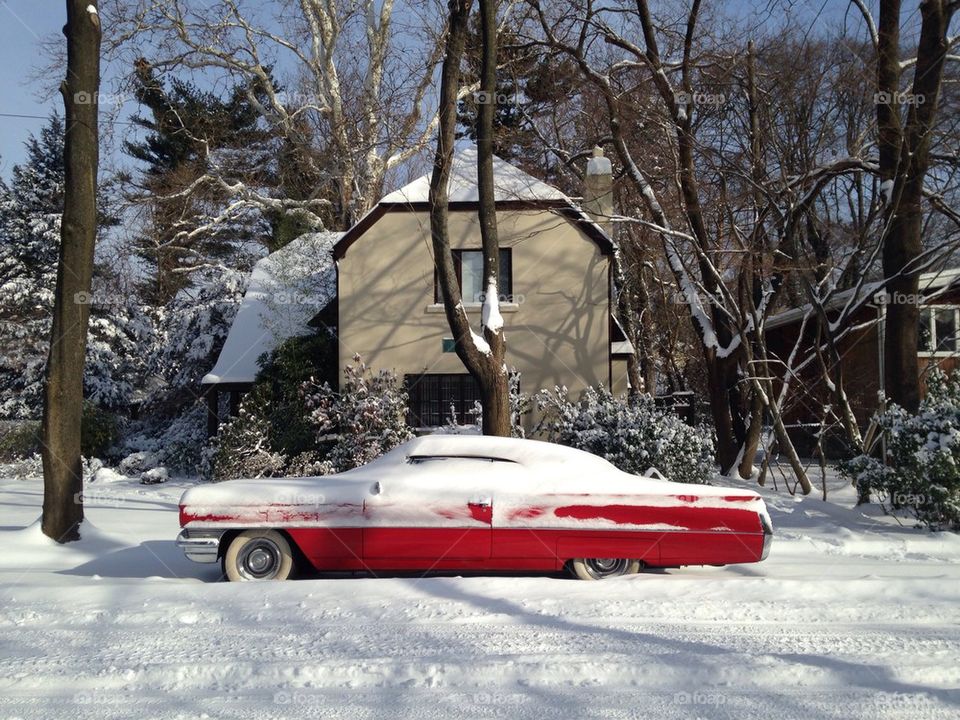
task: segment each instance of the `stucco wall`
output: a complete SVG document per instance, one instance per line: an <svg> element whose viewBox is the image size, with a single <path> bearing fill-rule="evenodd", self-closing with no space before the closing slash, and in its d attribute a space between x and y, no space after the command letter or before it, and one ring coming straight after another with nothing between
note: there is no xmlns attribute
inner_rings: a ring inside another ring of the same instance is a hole
<svg viewBox="0 0 960 720"><path fill-rule="evenodd" d="M505 210L498 213L500 246L512 248L513 291L518 300L516 308L504 307L508 365L521 371L521 388L525 393L564 384L575 394L589 385L610 384L608 356L608 261L596 244L571 222L547 210ZM434 269L427 212L395 211L386 213L349 247L339 262L339 307L340 369L358 353L373 369L389 369L401 376L408 373L461 373L466 371L455 353L442 353L442 339L452 337L441 307L434 305ZM475 211L451 211L450 218L451 246L460 249L480 249L480 234ZM469 310L479 328L479 308Z"/></svg>

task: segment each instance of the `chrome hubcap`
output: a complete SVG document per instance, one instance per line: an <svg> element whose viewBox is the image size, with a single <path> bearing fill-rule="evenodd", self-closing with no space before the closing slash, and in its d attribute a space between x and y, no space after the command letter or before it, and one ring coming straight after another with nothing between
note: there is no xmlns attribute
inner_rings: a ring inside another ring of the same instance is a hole
<svg viewBox="0 0 960 720"><path fill-rule="evenodd" d="M625 573L628 567L628 560L624 559L605 558L585 559L585 564L588 570L594 577L599 578L609 577L621 575Z"/></svg>
<svg viewBox="0 0 960 720"><path fill-rule="evenodd" d="M267 579L275 576L281 565L281 553L279 548L272 540L265 538L258 538L248 541L241 551L237 559L238 572L246 579Z"/></svg>

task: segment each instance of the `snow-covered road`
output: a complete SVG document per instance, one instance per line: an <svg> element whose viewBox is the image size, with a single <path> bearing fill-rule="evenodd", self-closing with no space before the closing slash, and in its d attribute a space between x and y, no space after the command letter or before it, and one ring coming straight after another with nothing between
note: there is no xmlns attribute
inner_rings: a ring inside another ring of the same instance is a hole
<svg viewBox="0 0 960 720"><path fill-rule="evenodd" d="M88 489L89 517L96 528L79 546L51 547L34 524L42 497L39 479L0 482L0 718L397 718L747 718L868 720L960 717L960 537L916 531L849 509L853 496L843 489L834 504L765 491L777 533L770 559L758 565L670 570L593 584L555 577L345 577L240 585L215 582L217 571L185 560L171 542L177 531L176 501L185 482L149 488L124 480Z"/></svg>

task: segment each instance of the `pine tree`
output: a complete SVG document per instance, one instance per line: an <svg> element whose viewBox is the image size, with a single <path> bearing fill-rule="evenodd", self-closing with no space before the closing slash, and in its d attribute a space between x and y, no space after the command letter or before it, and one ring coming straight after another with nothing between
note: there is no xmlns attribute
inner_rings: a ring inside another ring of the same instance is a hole
<svg viewBox="0 0 960 720"><path fill-rule="evenodd" d="M212 259L235 265L237 251L243 251L245 243L269 241L271 227L253 210L191 237L184 236L222 212L228 201L221 187L215 183L197 183L215 164L228 179L258 186L271 185L276 173L270 162L276 155L276 140L259 127L258 116L243 86L235 86L223 97L175 77L166 83L158 77L149 62L142 58L135 62L135 97L150 113L133 117L133 122L145 132L141 140L124 142L124 151L144 166L129 200L148 209L146 226L136 241L137 254L152 268L152 276L141 289L145 298L155 305L167 304L179 290L191 284L190 271Z"/></svg>

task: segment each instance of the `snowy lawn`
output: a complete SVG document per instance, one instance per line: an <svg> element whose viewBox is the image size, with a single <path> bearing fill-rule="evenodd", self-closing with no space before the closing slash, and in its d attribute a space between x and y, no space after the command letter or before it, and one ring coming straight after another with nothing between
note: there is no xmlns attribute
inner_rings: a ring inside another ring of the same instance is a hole
<svg viewBox="0 0 960 720"><path fill-rule="evenodd" d="M901 528L894 521L853 509L854 493L837 482L830 503L764 490L777 533L770 558L761 564L715 568L684 568L595 583L552 577L323 577L285 583L233 584L217 582L218 570L187 561L176 548L177 500L187 481L149 487L128 479L89 485L87 538L72 547L55 547L39 532L40 479L15 480L0 473L0 718L381 718L728 718L868 720L960 717L960 536Z"/></svg>

